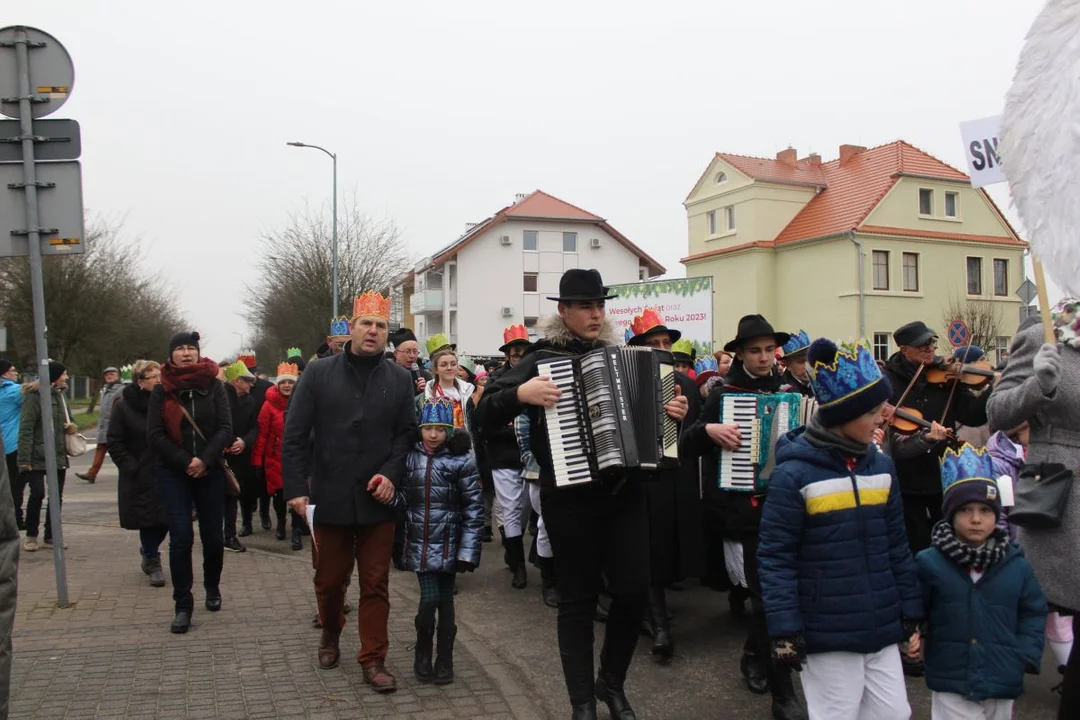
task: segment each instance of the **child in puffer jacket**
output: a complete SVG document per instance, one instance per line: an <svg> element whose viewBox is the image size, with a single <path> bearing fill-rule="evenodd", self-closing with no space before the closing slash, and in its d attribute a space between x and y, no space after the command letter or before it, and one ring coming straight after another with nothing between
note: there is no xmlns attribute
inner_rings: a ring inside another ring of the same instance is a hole
<svg viewBox="0 0 1080 720"><path fill-rule="evenodd" d="M420 601L415 623L417 634L413 672L420 682L442 685L453 682L453 647L456 634L454 599L454 573L473 571L479 564L481 552L481 534L484 524L483 502L479 476L468 433L454 428L453 404L443 396L426 400L421 408L419 420L420 440L406 458L406 473L395 502L405 508L406 524L405 559L406 569L415 571L420 585ZM433 642L436 632L436 611L438 616L437 656L432 664Z"/></svg>

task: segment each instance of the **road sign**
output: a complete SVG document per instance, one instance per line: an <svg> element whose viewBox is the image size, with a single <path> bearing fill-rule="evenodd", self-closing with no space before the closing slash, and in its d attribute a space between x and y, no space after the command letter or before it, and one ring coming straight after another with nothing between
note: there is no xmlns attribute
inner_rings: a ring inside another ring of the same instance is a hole
<svg viewBox="0 0 1080 720"><path fill-rule="evenodd" d="M948 338L951 344L955 347L965 346L968 342L969 334L969 329L966 323L960 319L955 319L949 324L948 331Z"/></svg>
<svg viewBox="0 0 1080 720"><path fill-rule="evenodd" d="M36 163L37 182L53 186L38 187L39 218L38 226L43 229L41 247L43 255L63 255L80 254L85 251L84 238L81 169L79 161ZM26 216L25 201L22 188L13 189L8 186L23 182L23 169L22 164L0 164L0 257L27 256L29 252L27 231L31 228Z"/></svg>
<svg viewBox="0 0 1080 720"><path fill-rule="evenodd" d="M1015 294L1025 305L1029 305L1037 295L1037 286L1029 279L1025 279L1023 283L1022 283Z"/></svg>
<svg viewBox="0 0 1080 720"><path fill-rule="evenodd" d="M33 123L33 132L36 138L34 156L36 161L77 160L81 154L81 136L79 123L73 120L58 119L54 120L38 120ZM23 158L21 140L22 133L19 120L0 120L0 162L21 163Z"/></svg>
<svg viewBox="0 0 1080 720"><path fill-rule="evenodd" d="M64 47L52 36L35 28L23 26L8 26L0 30L0 114L13 118L20 118L20 104L19 77L15 71L17 50L16 37L18 31L25 31L28 42L27 57L29 71L30 113L33 118L45 117L59 109L67 100L74 82L74 72L72 60Z"/></svg>

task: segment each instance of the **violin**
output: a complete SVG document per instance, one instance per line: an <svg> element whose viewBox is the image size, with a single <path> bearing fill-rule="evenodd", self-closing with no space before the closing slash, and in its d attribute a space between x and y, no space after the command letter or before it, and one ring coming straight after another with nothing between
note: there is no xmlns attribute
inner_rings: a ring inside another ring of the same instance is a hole
<svg viewBox="0 0 1080 720"><path fill-rule="evenodd" d="M980 360L975 362L963 363L952 361L928 367L926 371L926 379L929 384L942 385L952 381L956 381L972 388L981 387L997 379L998 375L988 362Z"/></svg>
<svg viewBox="0 0 1080 720"><path fill-rule="evenodd" d="M932 423L924 418L921 412L913 408L907 407L897 407L892 409L889 423L894 432L905 435L909 435L924 430L932 429ZM947 431L950 439L954 438L954 431L950 427Z"/></svg>

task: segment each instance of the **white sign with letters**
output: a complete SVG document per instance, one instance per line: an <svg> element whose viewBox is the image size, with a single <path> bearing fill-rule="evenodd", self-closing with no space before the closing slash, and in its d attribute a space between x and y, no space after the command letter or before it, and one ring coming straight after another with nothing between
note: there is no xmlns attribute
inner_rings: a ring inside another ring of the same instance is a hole
<svg viewBox="0 0 1080 720"><path fill-rule="evenodd" d="M976 188L1007 181L1001 166L1001 160L998 150L1001 115L959 123L972 187Z"/></svg>

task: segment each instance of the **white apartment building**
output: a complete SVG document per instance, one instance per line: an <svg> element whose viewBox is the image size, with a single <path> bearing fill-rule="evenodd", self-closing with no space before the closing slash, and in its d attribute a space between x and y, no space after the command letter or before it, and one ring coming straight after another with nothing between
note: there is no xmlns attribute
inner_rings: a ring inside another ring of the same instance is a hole
<svg viewBox="0 0 1080 720"><path fill-rule="evenodd" d="M422 347L428 337L445 332L464 355L497 356L504 328L513 324L525 324L533 337L538 318L556 312L555 303L546 299L557 294L561 275L569 268L594 268L600 271L607 285L649 280L665 273L665 269L602 218L538 190L528 195L518 195L516 201L482 222L470 226L460 238L420 263L390 291L405 300L402 316L411 318Z"/></svg>

